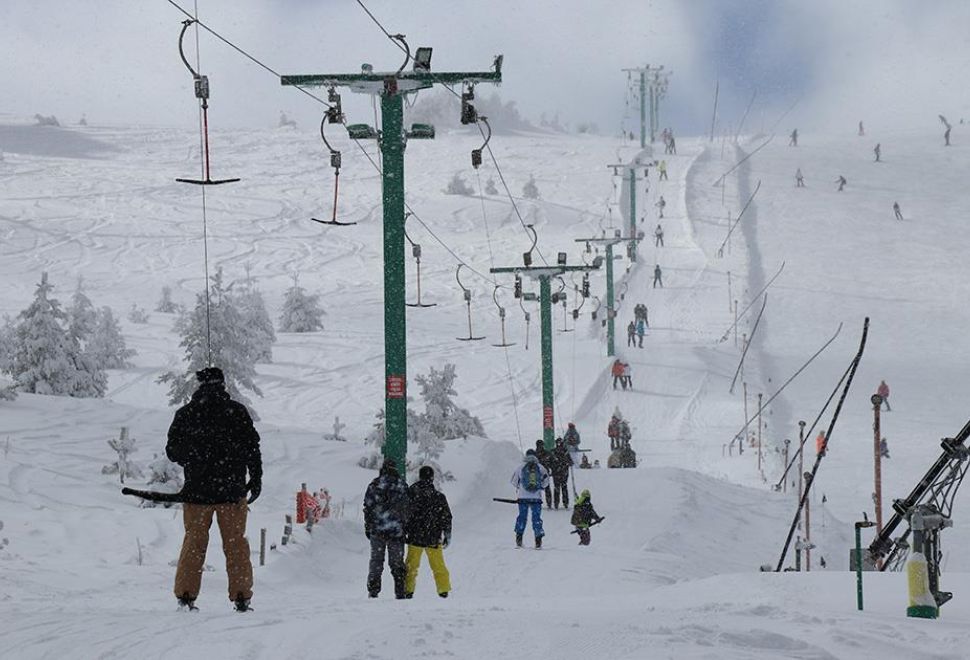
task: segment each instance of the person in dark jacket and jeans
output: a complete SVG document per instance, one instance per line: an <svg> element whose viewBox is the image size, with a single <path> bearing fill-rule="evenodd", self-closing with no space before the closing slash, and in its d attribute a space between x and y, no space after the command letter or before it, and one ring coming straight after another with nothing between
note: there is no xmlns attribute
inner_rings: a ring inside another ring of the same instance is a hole
<svg viewBox="0 0 970 660"><path fill-rule="evenodd" d="M536 443L535 455L540 465L545 468L548 473L551 469L551 452L545 449L544 441L540 438ZM547 509L552 509L552 487L547 483L544 488L545 497Z"/></svg>
<svg viewBox="0 0 970 660"><path fill-rule="evenodd" d="M224 374L219 368L211 367L197 372L199 386L188 403L177 411L168 433L166 452L169 459L183 467L185 480L182 492L185 535L176 572L174 591L181 608L196 609L194 603L199 593L212 519L216 516L226 560L230 597L239 611L248 611L252 595L253 575L249 545L245 534L248 503L254 502L261 492L262 467L258 433L245 406L232 400L224 387Z"/></svg>
<svg viewBox="0 0 970 660"><path fill-rule="evenodd" d="M553 483L553 500L554 508L559 509L560 497L565 509L569 509L569 498L567 486L568 484L569 470L573 463L568 451L562 438L557 438L555 447L551 453L551 471Z"/></svg>
<svg viewBox="0 0 970 660"><path fill-rule="evenodd" d="M367 588L369 597L376 598L380 592L386 552L394 584L396 599L406 598L405 585L406 570L404 560L404 548L405 530L409 514L409 489L392 459L385 459L378 476L369 485L365 494L363 506L366 538L370 541L371 548Z"/></svg>
<svg viewBox="0 0 970 660"><path fill-rule="evenodd" d="M433 574L438 595L443 598L447 597L451 589L449 573L444 561L443 551L450 544L452 529L452 515L445 495L434 488L434 468L424 465L419 471L419 480L409 487L410 513L405 529L408 547L406 561L405 595L407 599L413 596L422 553L426 553Z"/></svg>

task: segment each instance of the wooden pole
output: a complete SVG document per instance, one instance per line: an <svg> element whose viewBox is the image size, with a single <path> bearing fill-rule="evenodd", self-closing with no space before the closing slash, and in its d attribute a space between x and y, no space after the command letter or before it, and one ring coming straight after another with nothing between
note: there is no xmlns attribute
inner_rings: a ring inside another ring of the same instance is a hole
<svg viewBox="0 0 970 660"><path fill-rule="evenodd" d="M260 528L260 543L259 566L265 566L266 544L267 528Z"/></svg>
<svg viewBox="0 0 970 660"><path fill-rule="evenodd" d="M787 467L789 459L789 451L791 440L786 438L784 441L784 465ZM787 476L783 481L782 485L783 489L783 493L787 493Z"/></svg>
<svg viewBox="0 0 970 660"><path fill-rule="evenodd" d="M804 510L805 520L805 539L806 545L805 560L806 572L810 572L811 544L810 517L810 497L805 502ZM812 476L810 472L804 473L805 484L805 488L809 489Z"/></svg>
<svg viewBox="0 0 970 660"><path fill-rule="evenodd" d="M744 421L745 419L742 444L748 442L748 408L747 404L748 402L747 389L746 382L743 382L744 408ZM744 452L739 449L739 454Z"/></svg>
<svg viewBox="0 0 970 660"><path fill-rule="evenodd" d="M880 449L881 432L880 417L881 407L883 400L880 395L876 394L872 396L874 420L873 424L874 438L874 499L876 523L876 532L877 536L881 534L882 530L882 504L881 481L881 453Z"/></svg>
<svg viewBox="0 0 970 660"><path fill-rule="evenodd" d="M758 446L758 466L759 472L763 474L762 434L762 403L763 393L758 393L758 434L757 438Z"/></svg>
<svg viewBox="0 0 970 660"><path fill-rule="evenodd" d="M737 330L738 322L738 301L734 299L734 344L737 349L738 345L738 334Z"/></svg>

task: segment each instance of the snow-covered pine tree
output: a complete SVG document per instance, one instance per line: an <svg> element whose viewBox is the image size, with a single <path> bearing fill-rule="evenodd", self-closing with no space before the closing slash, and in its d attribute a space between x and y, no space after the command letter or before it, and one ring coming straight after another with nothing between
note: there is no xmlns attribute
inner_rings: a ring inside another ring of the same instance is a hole
<svg viewBox="0 0 970 660"><path fill-rule="evenodd" d="M408 434L409 442L415 446L415 454L423 464L438 458L445 448L444 439L432 431L429 427L429 416L420 414L413 422L409 419L408 426Z"/></svg>
<svg viewBox="0 0 970 660"><path fill-rule="evenodd" d="M66 310L68 322L68 331L72 339L77 342L83 348L93 333L97 320L98 313L94 306L83 290L83 278L78 278L76 289L72 297L70 306Z"/></svg>
<svg viewBox="0 0 970 660"><path fill-rule="evenodd" d="M243 289L235 296L245 329L253 344L252 348L256 362L267 363L272 362L272 347L276 340L275 332L262 295L250 274L250 266L246 265L247 276Z"/></svg>
<svg viewBox="0 0 970 660"><path fill-rule="evenodd" d="M122 427L119 437L108 440L109 446L117 452L117 460L113 463L102 468L102 474L118 474L123 485L126 478L142 478L143 474L140 467L128 457L137 450L135 448L136 440L130 435L127 427Z"/></svg>
<svg viewBox="0 0 970 660"><path fill-rule="evenodd" d="M134 350L128 349L119 324L110 308L105 306L98 312L95 326L86 347L87 354L103 369L123 369L132 366L128 359L136 354Z"/></svg>
<svg viewBox="0 0 970 660"><path fill-rule="evenodd" d="M156 306L155 311L161 313L179 313L179 306L172 301L171 297L172 291L170 286L164 286L161 293L161 297Z"/></svg>
<svg viewBox="0 0 970 660"><path fill-rule="evenodd" d="M68 320L58 301L48 297L53 288L44 272L30 306L19 314L8 336L6 356L0 363L0 371L12 376L18 389L30 393L78 397L103 397L107 377L97 364L82 354L80 345L72 339L66 327Z"/></svg>
<svg viewBox="0 0 970 660"><path fill-rule="evenodd" d="M533 175L530 175L530 179L523 187L523 196L527 199L539 199L540 195Z"/></svg>
<svg viewBox="0 0 970 660"><path fill-rule="evenodd" d="M182 470L178 465L170 461L166 457L155 454L153 460L148 464L149 476L147 483L152 491L167 493L175 493L180 491L183 485ZM160 503L148 500L141 500L141 508L155 508ZM160 505L168 509L176 504L172 502L164 502Z"/></svg>
<svg viewBox="0 0 970 660"><path fill-rule="evenodd" d="M364 445L374 448L369 454L361 458L357 463L362 467L373 469L379 468L383 459L382 452L386 438L385 423L385 411L382 407L376 414L377 421L373 424L373 428L364 439ZM407 413L408 436L407 440L409 444L418 444L429 441L421 436L420 430L427 428L421 417L408 408Z"/></svg>
<svg viewBox="0 0 970 660"><path fill-rule="evenodd" d="M149 315L144 308L139 308L136 303L132 303L131 307L128 312L127 317L130 322L137 324L146 324L149 319Z"/></svg>
<svg viewBox="0 0 970 660"><path fill-rule="evenodd" d="M286 292L278 328L282 332L312 332L324 329L321 318L326 313L319 307L319 294L308 295L298 283L298 274L293 274L293 284Z"/></svg>
<svg viewBox="0 0 970 660"><path fill-rule="evenodd" d="M242 387L262 397L262 393L255 383L255 359L250 338L234 299L226 290L223 284L222 270L220 269L210 278L209 297L210 301L208 316L206 309L206 295L204 291L198 294L195 307L192 311L182 314L176 322L175 329L181 337L180 345L185 350L186 370L180 373L171 371L161 376L157 382L170 384L169 401L171 405L179 405L188 401L198 385L194 372L210 366L218 366L224 372L226 389L233 399L250 407L250 400L239 391ZM254 410L249 410L254 419L259 419ZM206 337L211 337L211 347Z"/></svg>
<svg viewBox="0 0 970 660"><path fill-rule="evenodd" d="M485 193L489 195L498 195L498 190L493 179L490 177L486 183L485 189Z"/></svg>
<svg viewBox="0 0 970 660"><path fill-rule="evenodd" d="M462 195L469 196L474 195L474 191L470 187L460 175L460 173L456 172L448 184L444 192L445 194L454 195Z"/></svg>
<svg viewBox="0 0 970 660"><path fill-rule="evenodd" d="M13 351L12 347L13 335L13 323L11 319L5 316L3 325L0 325L0 373L6 373L8 368ZM12 384L0 384L0 400L12 400L16 398L16 391Z"/></svg>
<svg viewBox="0 0 970 660"><path fill-rule="evenodd" d="M444 440L467 437L471 435L485 437L484 429L479 419L471 415L467 409L460 408L452 401L452 397L458 395L453 386L456 376L454 364L448 363L439 371L432 366L427 376L417 375L416 379L421 391L420 395L425 405L426 411L422 416L427 428L435 437Z"/></svg>

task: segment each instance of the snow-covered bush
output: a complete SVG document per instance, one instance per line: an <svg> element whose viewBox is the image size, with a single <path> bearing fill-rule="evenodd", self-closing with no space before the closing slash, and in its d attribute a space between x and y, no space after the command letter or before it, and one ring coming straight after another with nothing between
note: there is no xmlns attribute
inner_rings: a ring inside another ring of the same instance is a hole
<svg viewBox="0 0 970 660"><path fill-rule="evenodd" d="M57 116L51 115L46 116L39 114L35 114L34 117L36 121L38 126L51 126L58 127L60 126L59 122L56 117Z"/></svg>
<svg viewBox="0 0 970 660"><path fill-rule="evenodd" d="M108 445L117 452L117 460L113 463L102 468L102 474L119 474L121 483L125 483L125 478L142 478L142 470L136 463L129 459L130 454L135 452L135 439L129 435L128 427L122 427L119 437L107 440Z"/></svg>
<svg viewBox="0 0 970 660"><path fill-rule="evenodd" d="M149 313L143 308L139 308L136 303L132 303L127 316L128 320L132 323L141 325L142 324L147 324L149 319Z"/></svg>
<svg viewBox="0 0 970 660"><path fill-rule="evenodd" d="M172 301L171 297L172 291L170 286L164 286L161 293L161 297L156 306L155 311L161 313L179 313L179 306Z"/></svg>
<svg viewBox="0 0 970 660"><path fill-rule="evenodd" d="M347 438L341 434L341 431L346 428L346 424L341 423L338 416L334 416L333 433L324 434L324 439L330 441L335 441L346 442Z"/></svg>
<svg viewBox="0 0 970 660"><path fill-rule="evenodd" d="M252 339L233 298L226 290L223 284L222 270L220 268L211 278L208 315L206 309L205 291L198 293L194 309L181 315L176 322L175 330L181 337L180 345L185 351L186 369L182 372L170 371L160 377L157 382L169 384L169 401L171 405L181 405L189 400L197 385L195 372L210 366L216 366L224 371L226 390L234 400L249 406L250 400L241 394L240 388L244 388L262 397L262 393L255 383L255 357ZM254 419L258 418L254 410L249 410Z"/></svg>
<svg viewBox="0 0 970 660"><path fill-rule="evenodd" d="M445 190L445 194L471 196L475 194L474 190L467 184L460 174L456 172L448 184Z"/></svg>
<svg viewBox="0 0 970 660"><path fill-rule="evenodd" d="M68 321L68 330L71 338L82 346L89 340L96 326L98 313L94 306L83 290L83 279L79 277L76 288L71 300L71 304L66 310Z"/></svg>
<svg viewBox="0 0 970 660"><path fill-rule="evenodd" d="M303 288L298 285L298 275L293 275L293 284L286 293L279 321L279 331L284 332L295 332L299 333L323 330L322 316L326 314L319 304L319 294L307 294Z"/></svg>
<svg viewBox="0 0 970 660"><path fill-rule="evenodd" d="M103 369L122 369L132 366L128 359L136 354L134 350L128 349L119 324L110 308L105 306L97 313L95 325L85 348L88 355Z"/></svg>
<svg viewBox="0 0 970 660"><path fill-rule="evenodd" d="M495 184L494 180L490 177L486 183L485 188L485 193L489 195L495 195L500 194Z"/></svg>
<svg viewBox="0 0 970 660"><path fill-rule="evenodd" d="M530 175L530 179L523 187L523 196L527 199L539 199L540 195L534 177Z"/></svg>
<svg viewBox="0 0 970 660"><path fill-rule="evenodd" d="M272 362L272 347L276 340L276 335L261 292L256 288L254 280L247 278L246 283L242 291L235 296L243 325L252 344L252 352L256 362L267 363Z"/></svg>
<svg viewBox="0 0 970 660"><path fill-rule="evenodd" d="M422 417L430 433L441 440L478 436L486 437L480 419L471 415L467 409L459 408L451 399L458 394L453 386L456 378L455 365L447 363L441 371L431 367L428 375L415 377L421 392L421 398L425 405L425 412Z"/></svg>
<svg viewBox="0 0 970 660"><path fill-rule="evenodd" d="M106 385L106 377L102 368L85 354L79 342L73 339L68 330L68 319L57 300L48 296L54 287L48 281L47 273L43 273L31 305L21 312L4 333L6 348L0 358L0 371L11 376L18 390L30 393L78 397L103 397Z"/></svg>

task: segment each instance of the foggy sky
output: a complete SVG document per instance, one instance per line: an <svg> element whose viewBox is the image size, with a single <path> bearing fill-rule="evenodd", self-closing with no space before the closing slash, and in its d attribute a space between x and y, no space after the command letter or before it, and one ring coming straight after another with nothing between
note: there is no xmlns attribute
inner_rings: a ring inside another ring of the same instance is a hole
<svg viewBox="0 0 970 660"><path fill-rule="evenodd" d="M433 45L432 70L486 70L497 52L505 54L505 79L498 92L534 121L543 112L567 122L595 121L603 132L616 132L625 113L626 67L661 63L674 72L660 122L682 134L706 133L710 128L714 83L720 80L719 130L734 129L752 93L758 94L745 130L770 129L786 109L795 106L777 130L854 127L860 118L872 127L902 127L935 122L937 113L970 117L970 31L970 3L959 0L928 2L893 0L654 0L543 0L471 2L464 0L364 0L389 31L405 33L412 46ZM63 123L74 123L84 112L91 124L159 124L191 127L196 120L191 77L178 58L177 41L183 15L165 0L4 0L0 5L0 121L55 113ZM396 70L403 57L353 0L197 0L201 20L281 73L355 72L366 61L379 70ZM323 108L204 32L200 36L202 71L211 78L211 123L221 127L275 125L281 109L306 127L318 123ZM344 102L360 121L369 120L369 99ZM194 63L194 32L186 47ZM192 0L177 0L191 12Z"/></svg>

